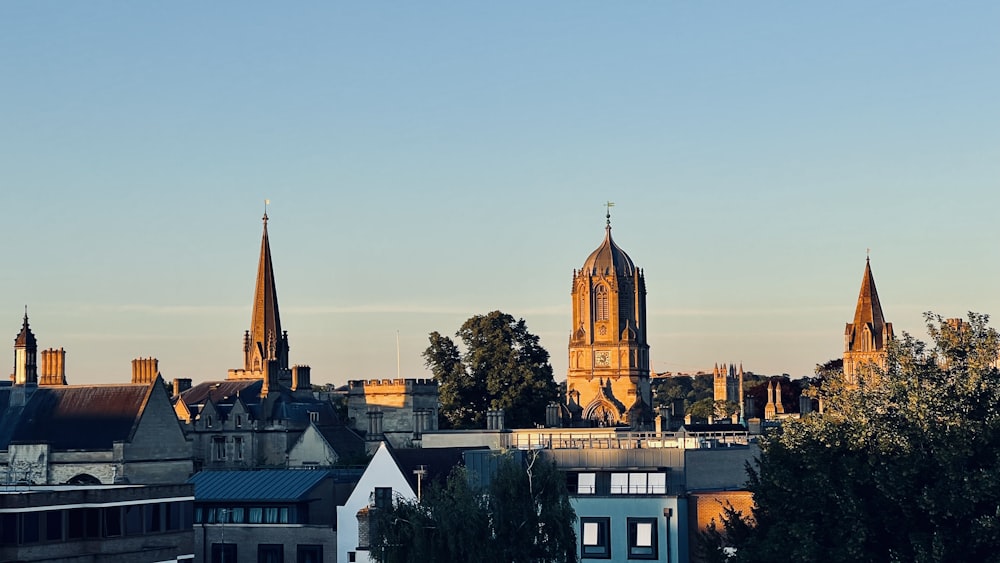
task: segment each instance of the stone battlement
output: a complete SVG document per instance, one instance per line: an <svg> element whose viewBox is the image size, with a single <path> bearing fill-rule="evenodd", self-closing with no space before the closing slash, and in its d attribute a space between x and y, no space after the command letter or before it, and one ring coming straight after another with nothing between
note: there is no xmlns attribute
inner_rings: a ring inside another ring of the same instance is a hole
<svg viewBox="0 0 1000 563"><path fill-rule="evenodd" d="M350 380L347 382L350 389L370 387L380 388L391 387L404 387L408 388L425 387L438 388L438 382L433 379L423 379L408 378L404 379L392 379Z"/></svg>

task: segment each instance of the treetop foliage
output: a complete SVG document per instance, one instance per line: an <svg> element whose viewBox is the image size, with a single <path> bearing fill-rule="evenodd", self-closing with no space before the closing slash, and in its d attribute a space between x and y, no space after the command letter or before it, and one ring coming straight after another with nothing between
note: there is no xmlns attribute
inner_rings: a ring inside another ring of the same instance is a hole
<svg viewBox="0 0 1000 563"><path fill-rule="evenodd" d="M907 334L889 344L886 369L874 367L853 385L837 375L825 379L821 392L825 406L824 413L785 422L781 431L765 437L758 469L748 469L756 506L751 515L730 514L724 525L739 561L905 561L910 562L997 561L1000 536L1000 372L996 368L1000 339L985 315L970 313L967 321L956 322L928 313L926 317L930 345Z"/></svg>
<svg viewBox="0 0 1000 563"><path fill-rule="evenodd" d="M473 561L489 563L567 563L576 561L575 513L571 506L564 478L553 463L537 452L529 452L524 463L505 453L488 487L482 489L472 486L464 468L454 470L443 487L430 486L421 501L397 499L390 511L378 514L379 522L370 552L372 557L381 563L424 563L430 561Z"/></svg>
<svg viewBox="0 0 1000 563"><path fill-rule="evenodd" d="M467 320L456 333L464 349L464 353L452 339L435 331L429 335L429 346L424 352L425 364L439 383L442 423L442 427L459 428L484 428L486 410L504 409L506 425L514 428L529 427L544 421L545 409L548 403L559 399L558 388L554 380L548 352L539 344L539 338L528 331L525 321L499 311L494 311L485 315L474 316Z"/></svg>

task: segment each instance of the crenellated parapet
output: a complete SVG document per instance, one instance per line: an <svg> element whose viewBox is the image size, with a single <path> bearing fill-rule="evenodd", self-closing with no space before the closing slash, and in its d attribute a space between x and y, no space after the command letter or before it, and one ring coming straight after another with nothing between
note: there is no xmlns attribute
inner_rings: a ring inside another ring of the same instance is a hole
<svg viewBox="0 0 1000 563"><path fill-rule="evenodd" d="M412 378L349 380L347 394L348 416L355 429L367 435L368 439L375 440L386 437L396 445L418 438L423 431L436 430L439 410L439 384L435 379Z"/></svg>
<svg viewBox="0 0 1000 563"><path fill-rule="evenodd" d="M380 390L400 388L408 389L416 391L422 389L437 392L438 384L437 380L430 378L426 379L420 378L397 378L394 379L349 380L348 383L349 390L362 389L367 389Z"/></svg>

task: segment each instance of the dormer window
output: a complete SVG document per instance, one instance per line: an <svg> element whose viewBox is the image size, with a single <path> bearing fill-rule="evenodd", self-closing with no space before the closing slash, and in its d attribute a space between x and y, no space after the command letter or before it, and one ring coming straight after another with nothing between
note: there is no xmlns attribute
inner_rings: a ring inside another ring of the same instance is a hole
<svg viewBox="0 0 1000 563"><path fill-rule="evenodd" d="M213 419L211 415L210 414L207 418L206 426L210 428L213 426Z"/></svg>
<svg viewBox="0 0 1000 563"><path fill-rule="evenodd" d="M309 411L309 418L311 422L319 422L320 417L319 416L319 412L313 411Z"/></svg>
<svg viewBox="0 0 1000 563"><path fill-rule="evenodd" d="M242 416L237 414L235 424L236 428L242 428Z"/></svg>

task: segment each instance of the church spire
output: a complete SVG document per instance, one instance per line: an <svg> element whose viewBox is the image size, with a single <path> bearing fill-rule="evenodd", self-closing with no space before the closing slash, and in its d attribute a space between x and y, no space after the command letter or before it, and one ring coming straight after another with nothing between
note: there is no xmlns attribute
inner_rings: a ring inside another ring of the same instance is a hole
<svg viewBox="0 0 1000 563"><path fill-rule="evenodd" d="M844 374L849 382L854 382L862 366L866 364L871 364L884 366L886 351L886 344L894 338L892 324L885 321L870 264L870 258L866 258L866 263L861 286L852 323L847 324L845 330Z"/></svg>
<svg viewBox="0 0 1000 563"><path fill-rule="evenodd" d="M857 305L854 318L854 326L858 327L868 324L880 330L884 323L884 318L870 265L870 258L866 258L866 263Z"/></svg>
<svg viewBox="0 0 1000 563"><path fill-rule="evenodd" d="M287 368L288 358L288 350L287 335L282 331L281 326L276 288L268 235L268 216L265 209L263 219L263 230L250 329L244 339L245 364L244 369L255 372L263 371L267 361L276 359L281 370Z"/></svg>

